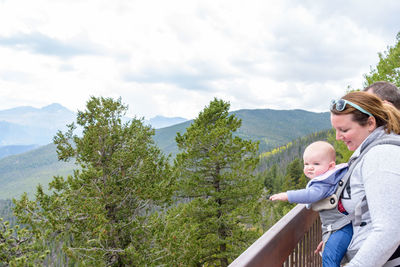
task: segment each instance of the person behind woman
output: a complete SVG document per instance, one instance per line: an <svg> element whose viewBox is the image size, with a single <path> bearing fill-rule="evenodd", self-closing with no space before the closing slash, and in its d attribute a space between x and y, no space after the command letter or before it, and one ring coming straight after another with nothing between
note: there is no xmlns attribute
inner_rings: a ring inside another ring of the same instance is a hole
<svg viewBox="0 0 400 267"><path fill-rule="evenodd" d="M353 238L349 246L347 255L351 261L345 266L361 266L365 267L388 266L400 266L400 229L399 225L400 219L400 146L392 144L372 145L374 141L389 137L400 141L400 112L391 105L385 103L375 95L364 92L350 92L340 99L332 102L331 107L331 123L336 131L336 139L344 142L349 150L354 152L348 164L361 155L362 151L367 151L360 159L355 166L348 183L344 189L341 198L344 207L351 217L355 218L358 210L360 223L353 223ZM370 145L372 149L366 150Z"/></svg>
<svg viewBox="0 0 400 267"><path fill-rule="evenodd" d="M395 106L399 111L400 109L400 90L392 83L385 81L378 81L363 89L363 91L377 95L377 96L385 102L390 103Z"/></svg>

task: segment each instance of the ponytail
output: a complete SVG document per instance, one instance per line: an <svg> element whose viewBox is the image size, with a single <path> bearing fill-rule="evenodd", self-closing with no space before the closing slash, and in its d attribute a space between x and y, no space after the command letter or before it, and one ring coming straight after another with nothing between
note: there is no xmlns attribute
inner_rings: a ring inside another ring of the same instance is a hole
<svg viewBox="0 0 400 267"><path fill-rule="evenodd" d="M387 117L385 128L385 130L387 133L391 133L392 132L398 134L400 134L400 111L391 104L387 103L383 103L384 111L386 113Z"/></svg>

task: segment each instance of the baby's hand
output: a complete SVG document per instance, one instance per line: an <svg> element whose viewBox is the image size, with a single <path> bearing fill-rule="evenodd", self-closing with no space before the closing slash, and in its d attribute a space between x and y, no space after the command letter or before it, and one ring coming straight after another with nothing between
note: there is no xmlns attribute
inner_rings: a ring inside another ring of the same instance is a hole
<svg viewBox="0 0 400 267"><path fill-rule="evenodd" d="M272 201L280 200L281 201L288 201L288 198L287 193L284 192L282 193L275 194L269 197L271 198L268 198Z"/></svg>

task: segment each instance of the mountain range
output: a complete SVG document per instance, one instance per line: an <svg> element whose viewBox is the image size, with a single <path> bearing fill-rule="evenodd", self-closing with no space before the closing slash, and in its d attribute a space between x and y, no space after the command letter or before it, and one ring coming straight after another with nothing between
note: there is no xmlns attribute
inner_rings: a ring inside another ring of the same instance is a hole
<svg viewBox="0 0 400 267"><path fill-rule="evenodd" d="M316 132L331 128L328 112L322 113L318 113L301 110L282 110L260 109L253 110L245 109L231 112L242 120L242 126L235 134L240 137L260 142L260 152L268 151L275 147L285 144L297 138ZM42 184L45 190L54 175L60 175L65 176L71 173L76 166L70 162L58 162L55 145L51 144L49 141L46 145L37 147L24 153L7 156L0 159L0 199L4 199L16 197L25 192L32 195L38 183ZM176 132L184 133L187 127L189 127L192 121L186 121L174 125L162 128L156 130L154 138L155 142L165 154L171 154L172 158L178 151L175 141ZM55 116L47 118L43 117L42 120L58 119ZM71 118L66 115L59 114L60 117ZM48 129L48 131L58 131L54 128ZM74 118L67 122L68 123L72 122ZM32 114L30 118L36 118ZM44 122L40 127L44 127Z"/></svg>
<svg viewBox="0 0 400 267"><path fill-rule="evenodd" d="M36 108L28 106L24 106L0 111L0 146L14 146L21 145L25 146L30 145L45 145L51 143L53 137L58 130L65 130L67 125L74 121L76 116L74 112L71 111L59 104L52 104L41 108Z"/></svg>
<svg viewBox="0 0 400 267"><path fill-rule="evenodd" d="M72 123L76 118L76 113L59 104L55 103L41 108L36 108L28 106L23 106L4 110L0 110L0 158L25 152L44 145L50 144L58 130L65 131L66 125ZM172 118L160 116L156 116L144 121L144 123L150 125L154 128L161 128L187 121L185 118L177 117Z"/></svg>

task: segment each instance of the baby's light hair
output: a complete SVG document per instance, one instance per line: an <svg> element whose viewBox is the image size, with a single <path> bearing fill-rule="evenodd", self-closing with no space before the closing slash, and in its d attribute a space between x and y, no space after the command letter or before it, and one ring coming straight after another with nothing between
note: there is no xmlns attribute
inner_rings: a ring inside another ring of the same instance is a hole
<svg viewBox="0 0 400 267"><path fill-rule="evenodd" d="M304 154L307 152L312 152L317 151L321 152L328 157L329 161L331 161L335 162L336 160L336 153L334 147L329 143L325 141L316 141L307 146L304 152Z"/></svg>

